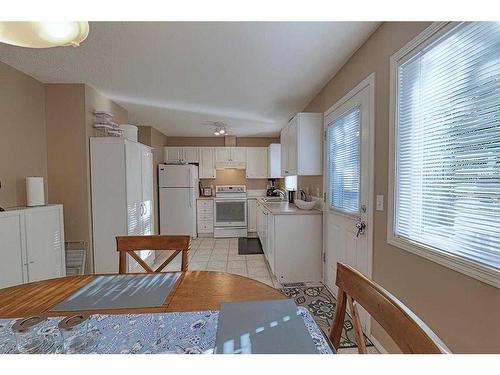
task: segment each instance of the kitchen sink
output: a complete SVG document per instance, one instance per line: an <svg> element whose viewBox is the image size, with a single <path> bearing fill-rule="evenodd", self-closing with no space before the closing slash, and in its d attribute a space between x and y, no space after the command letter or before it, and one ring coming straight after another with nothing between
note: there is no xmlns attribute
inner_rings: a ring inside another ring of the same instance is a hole
<svg viewBox="0 0 500 375"><path fill-rule="evenodd" d="M285 200L284 200L280 197L267 197L263 198L263 201L266 202L285 202Z"/></svg>

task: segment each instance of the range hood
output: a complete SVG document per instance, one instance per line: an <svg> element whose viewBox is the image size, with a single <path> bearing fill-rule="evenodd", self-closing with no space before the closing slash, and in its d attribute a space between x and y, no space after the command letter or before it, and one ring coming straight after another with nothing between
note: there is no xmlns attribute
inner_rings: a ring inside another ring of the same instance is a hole
<svg viewBox="0 0 500 375"><path fill-rule="evenodd" d="M215 167L217 170L228 169L237 169L242 170L246 169L246 163L230 161L218 161L220 162L216 162Z"/></svg>

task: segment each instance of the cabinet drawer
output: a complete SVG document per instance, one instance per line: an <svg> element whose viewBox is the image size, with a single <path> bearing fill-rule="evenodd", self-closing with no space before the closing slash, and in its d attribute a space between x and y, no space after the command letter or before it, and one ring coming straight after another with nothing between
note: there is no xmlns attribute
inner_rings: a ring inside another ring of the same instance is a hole
<svg viewBox="0 0 500 375"><path fill-rule="evenodd" d="M198 223L198 232L201 233L212 233L213 231L213 225L207 224Z"/></svg>
<svg viewBox="0 0 500 375"><path fill-rule="evenodd" d="M213 216L213 210L198 210L197 215L199 216L197 217L206 216Z"/></svg>
<svg viewBox="0 0 500 375"><path fill-rule="evenodd" d="M198 222L213 223L213 217L208 215L204 216L198 216Z"/></svg>
<svg viewBox="0 0 500 375"><path fill-rule="evenodd" d="M213 201L211 200L198 200L197 204L198 204L199 207L213 207Z"/></svg>

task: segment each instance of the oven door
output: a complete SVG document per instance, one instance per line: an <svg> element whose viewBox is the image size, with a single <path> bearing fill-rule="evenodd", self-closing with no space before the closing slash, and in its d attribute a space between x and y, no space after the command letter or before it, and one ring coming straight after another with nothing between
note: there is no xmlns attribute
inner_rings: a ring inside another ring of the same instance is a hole
<svg viewBox="0 0 500 375"><path fill-rule="evenodd" d="M214 227L247 227L247 199L220 199L215 199L214 222Z"/></svg>

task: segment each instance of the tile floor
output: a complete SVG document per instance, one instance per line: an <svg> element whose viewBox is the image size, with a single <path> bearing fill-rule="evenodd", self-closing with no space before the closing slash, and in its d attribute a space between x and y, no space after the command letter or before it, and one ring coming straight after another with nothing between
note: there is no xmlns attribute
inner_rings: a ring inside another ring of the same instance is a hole
<svg viewBox="0 0 500 375"><path fill-rule="evenodd" d="M191 271L201 270L218 271L223 271L248 277L259 281L276 288L281 287L276 279L270 272L266 261L263 255L238 255L238 238L225 238L221 239L207 238L198 238L191 241L192 245L189 256L189 264L188 269ZM173 271L180 270L181 258L179 254L165 269L165 271ZM155 262L160 265L163 260L170 255L165 252Z"/></svg>

